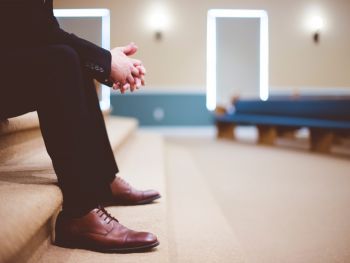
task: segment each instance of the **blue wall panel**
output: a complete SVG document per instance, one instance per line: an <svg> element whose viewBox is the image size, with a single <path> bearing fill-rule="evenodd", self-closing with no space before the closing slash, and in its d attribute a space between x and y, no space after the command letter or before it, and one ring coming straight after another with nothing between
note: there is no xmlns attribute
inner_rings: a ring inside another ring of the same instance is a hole
<svg viewBox="0 0 350 263"><path fill-rule="evenodd" d="M206 109L206 98L205 94L199 93L130 93L125 95L117 94L112 94L111 99L111 103L113 110L111 115L125 116L137 118L139 121L141 126L203 126L212 125L214 122L213 114Z"/></svg>

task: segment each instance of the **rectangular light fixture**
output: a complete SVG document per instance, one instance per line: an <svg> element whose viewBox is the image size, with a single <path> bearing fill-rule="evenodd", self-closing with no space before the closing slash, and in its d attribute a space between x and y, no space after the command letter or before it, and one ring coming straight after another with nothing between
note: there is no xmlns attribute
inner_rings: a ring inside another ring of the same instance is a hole
<svg viewBox="0 0 350 263"><path fill-rule="evenodd" d="M217 68L216 45L217 41L216 36L216 18L260 18L260 67L259 94L261 100L266 101L269 95L269 57L268 16L266 11L262 10L251 10L229 9L212 9L208 11L207 24L207 102L206 100L207 109L211 111L215 110L216 106L217 79L216 68Z"/></svg>
<svg viewBox="0 0 350 263"><path fill-rule="evenodd" d="M107 9L54 9L54 15L58 18L62 17L63 18L71 17L72 18L80 18L78 17L86 18L90 17L97 18L101 18L102 22L101 35L101 44L102 48L110 50L110 11ZM110 88L102 84L101 89L101 96L100 105L102 110L108 110L110 107Z"/></svg>

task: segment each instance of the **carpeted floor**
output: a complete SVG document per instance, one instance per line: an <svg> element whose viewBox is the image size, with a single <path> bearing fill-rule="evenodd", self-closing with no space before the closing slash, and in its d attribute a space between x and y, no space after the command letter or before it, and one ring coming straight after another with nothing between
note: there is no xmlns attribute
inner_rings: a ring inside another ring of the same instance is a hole
<svg viewBox="0 0 350 263"><path fill-rule="evenodd" d="M221 210L210 191L210 188L202 177L191 155L186 147L168 142L166 149L166 162L168 198L167 209L168 207L168 232L170 252L170 262L175 263L241 263L245 262L244 252L237 241L237 237Z"/></svg>
<svg viewBox="0 0 350 263"><path fill-rule="evenodd" d="M166 212L166 200L164 166L164 153L163 138L159 135L137 132L129 137L128 142L116 151L117 160L121 171L119 175L138 188L143 189L155 188L160 191L162 198L151 204L140 206L120 206L108 207L107 210L123 224L135 230L149 231L156 234L160 241L160 246L150 251L143 253L120 254L108 253L101 253L78 249L67 249L51 245L38 263L126 263L144 262L165 263L169 262L169 255ZM147 149L147 154L144 153Z"/></svg>
<svg viewBox="0 0 350 263"><path fill-rule="evenodd" d="M223 213L236 235L240 246L245 251L247 262L252 263L315 263L350 262L350 159L329 155L319 155L310 153L306 150L280 147L263 147L252 144L227 141L218 141L208 138L168 138L166 142L186 150L188 155L193 160L193 164L208 186L212 195L221 209L218 213ZM199 195L193 198L201 198Z"/></svg>

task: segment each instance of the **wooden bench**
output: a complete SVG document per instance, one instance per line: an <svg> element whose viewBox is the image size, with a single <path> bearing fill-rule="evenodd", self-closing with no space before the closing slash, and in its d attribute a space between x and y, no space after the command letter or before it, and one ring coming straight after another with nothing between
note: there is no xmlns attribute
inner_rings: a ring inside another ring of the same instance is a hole
<svg viewBox="0 0 350 263"><path fill-rule="evenodd" d="M277 137L282 136L292 136L296 129L305 127L310 129L310 149L319 152L329 152L334 141L337 136L349 136L350 132L350 99L300 98L302 99L273 99L268 101L252 100L238 100L235 104L235 110L231 113L217 114L215 118L218 131L217 138L226 138L233 139L234 135L233 130L236 125L252 125L258 127L259 137L258 142L262 144L273 145Z"/></svg>

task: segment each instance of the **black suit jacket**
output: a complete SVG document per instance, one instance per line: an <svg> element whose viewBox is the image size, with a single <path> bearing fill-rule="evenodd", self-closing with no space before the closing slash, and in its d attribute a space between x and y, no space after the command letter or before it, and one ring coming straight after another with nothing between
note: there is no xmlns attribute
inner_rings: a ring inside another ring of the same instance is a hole
<svg viewBox="0 0 350 263"><path fill-rule="evenodd" d="M63 44L72 47L78 54L82 63L91 74L96 79L102 83L111 86L112 84L109 80L111 68L111 55L109 51L97 46L90 42L80 38L61 29L53 13L53 0L0 0L0 48L38 47L44 45L50 45Z"/></svg>

